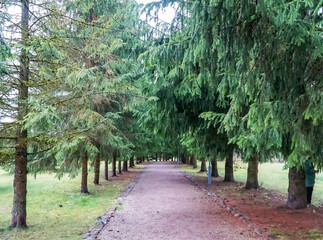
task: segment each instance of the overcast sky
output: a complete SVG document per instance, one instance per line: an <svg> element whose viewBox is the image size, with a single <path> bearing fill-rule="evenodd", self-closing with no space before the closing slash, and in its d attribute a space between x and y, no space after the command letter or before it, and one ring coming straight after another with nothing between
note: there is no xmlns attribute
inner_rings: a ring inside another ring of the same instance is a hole
<svg viewBox="0 0 323 240"><path fill-rule="evenodd" d="M162 20L169 23L172 21L175 15L175 11L174 8L170 7L160 10L158 18ZM136 0L138 4L139 3L146 4L152 2L157 1L159 0ZM143 16L143 19L145 19L145 16Z"/></svg>

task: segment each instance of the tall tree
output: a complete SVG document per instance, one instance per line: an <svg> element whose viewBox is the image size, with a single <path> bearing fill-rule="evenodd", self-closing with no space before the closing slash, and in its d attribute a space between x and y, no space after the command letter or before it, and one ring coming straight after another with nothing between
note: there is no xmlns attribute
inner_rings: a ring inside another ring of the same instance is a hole
<svg viewBox="0 0 323 240"><path fill-rule="evenodd" d="M13 186L14 186L14 192L12 212L10 227L27 227L26 218L27 214L26 209L27 180L27 130L22 127L21 123L17 126L16 145L15 170ZM18 94L18 103L17 120L21 122L28 112L28 93L29 71L29 58L27 50L29 43L29 0L21 0L21 31L22 29L21 38L21 43L22 47L20 55L19 81Z"/></svg>
<svg viewBox="0 0 323 240"><path fill-rule="evenodd" d="M285 158L290 169L290 185L287 205L296 208L301 208L306 206L300 193L304 193L302 181L302 169L305 159L310 158L321 169L322 138L316 135L321 131L322 118L317 115L320 109L319 105L322 103L322 96L320 91L322 70L316 67L322 64L322 52L318 50L322 44L320 21L322 17L319 1L309 4L303 1L288 2L284 1L272 1L260 2L248 1L244 3L238 0L227 4L212 2L209 5L212 10L214 21L213 33L219 40L217 45L221 50L221 57L217 62L223 66L225 76L218 89L231 99L231 106L225 118L224 124L227 131L233 133L229 135L230 141L235 142L244 153L244 158L255 167L256 156L261 161L271 158L275 153L284 152ZM256 167L251 174L256 177ZM295 201L296 205L290 201Z"/></svg>
<svg viewBox="0 0 323 240"><path fill-rule="evenodd" d="M134 42L141 41L139 36L134 39L133 30L138 14L126 14L127 11L134 13L130 8L136 7L134 2L121 3L116 1L89 1L85 5L84 1L62 1L56 2L40 1L19 1L22 11L21 26L18 30L23 34L19 44L14 38L18 36L16 29L19 25L15 19L10 19L10 14L0 14L6 25L6 35L1 34L1 72L0 89L1 93L0 116L0 164L6 164L10 168L15 159L18 168L15 172L15 192L11 227L26 225L26 188L25 190L27 169L33 172L58 169L58 176L68 172L72 178L79 173L83 165L82 191L87 192L86 181L88 164L81 164L93 160L100 150L95 146L98 136L102 136L99 141L103 148L112 145L125 151L131 152L128 141L124 135L116 126L116 120L120 118L119 112L130 99L123 101L125 95L132 96L131 80L133 80L132 67L140 49L136 49ZM4 54L11 57L12 65L5 62ZM13 47L13 54L10 56L6 41ZM6 1L6 3L16 5L17 1ZM133 40L126 46L122 41ZM29 25L28 19L34 20ZM18 136L13 136L16 130ZM16 67L19 59L20 66ZM15 57L20 54L20 59Z"/></svg>
<svg viewBox="0 0 323 240"><path fill-rule="evenodd" d="M49 43L51 51L43 53L44 46L37 50L45 57L43 69L44 75L51 79L51 85L47 87L45 91L32 101L31 111L26 120L27 126L37 134L38 148L50 148L42 159L47 162L51 159L60 166L59 176L67 171L73 178L77 173L81 165L79 163L82 159L79 152L82 146L86 146L90 162L94 160L103 148L120 149L124 152L130 152L129 142L117 123L122 118L121 114L125 105L131 100L132 93L131 82L133 75L131 76L133 60L136 55L126 50L133 49L134 45L130 43L125 48L122 40L129 40L132 35L132 29L126 30L132 23L127 22L137 18L132 14L123 14L135 5L131 0L125 5L117 2L101 0L102 1L90 1L88 5L81 1L64 1L64 5L57 5L56 7L67 13L68 17L59 13L49 22L48 26L55 30L56 42ZM54 64L45 65L51 60ZM48 10L57 13L53 8ZM101 145L101 148L97 147L97 143ZM128 18L120 17L128 15ZM56 129L60 129L59 134Z"/></svg>
<svg viewBox="0 0 323 240"><path fill-rule="evenodd" d="M216 129L218 134L223 133L228 136L224 144L237 146L242 153L243 159L248 162L247 188L258 188L258 162L268 160L288 147L290 151L286 158L291 169L291 176L299 177L294 168L301 172L304 159L311 158L320 169L322 163L320 159L322 152L321 138L317 135L321 130L322 120L319 115L322 96L320 92L322 71L317 66L322 65L322 59L320 30L321 10L319 2L309 4L302 1L296 1L292 3L272 1L261 2L236 0L228 2L208 1L197 1L193 4L183 1L177 1L179 10L173 22L160 37L157 45L148 58L151 67L147 71L155 81L149 86L158 98L157 104L166 116L175 119L181 114L188 119L188 125L196 132L196 122L191 121L195 117L188 111L202 113L201 117L211 122ZM174 1L165 1L151 4L150 9L174 3ZM293 187L290 187L289 195L293 195ZM290 185L304 188L302 184ZM290 138L287 145L283 138ZM170 127L165 129L171 129L174 122L170 122ZM212 108L204 107L206 102ZM222 149L220 153L230 152ZM231 164L227 169L233 169ZM314 136L320 140L316 142ZM298 207L304 207L303 203Z"/></svg>

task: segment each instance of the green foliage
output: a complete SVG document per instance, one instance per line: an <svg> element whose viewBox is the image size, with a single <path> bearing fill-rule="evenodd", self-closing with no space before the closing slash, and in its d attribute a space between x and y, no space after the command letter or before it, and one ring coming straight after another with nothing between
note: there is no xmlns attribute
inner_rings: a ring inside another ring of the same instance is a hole
<svg viewBox="0 0 323 240"><path fill-rule="evenodd" d="M109 157L113 151L118 151L120 159L128 159L133 153L135 145L142 146L141 142L135 143L137 138L130 135L129 131L134 135L142 133L137 133L137 126L132 127L136 120L131 109L140 98L136 84L136 80L141 72L137 58L144 47L141 34L145 34L148 28L139 20L139 13L137 4L132 0L122 4L118 1L65 1L52 2L34 6L30 21L31 29L30 40L27 46L23 46L15 39L8 39L12 44L15 53L22 49L26 49L30 58L31 79L29 85L28 113L21 123L24 129L28 129L28 163L29 172L52 171L57 172L60 177L67 172L74 178L80 165L81 152L87 150L91 160L98 151L102 151L102 157ZM8 170L14 155L14 130L16 125L15 116L15 85L18 80L14 76L6 73L5 82L1 87L6 95L1 100L1 114L10 114L13 124L1 122L0 137L9 135L11 139L5 140L0 139L1 163L8 164ZM2 41L1 49L7 49L9 54L8 44ZM2 54L1 64L9 63ZM19 57L13 54L10 61L15 61ZM131 124L124 128L124 123ZM98 142L101 147L97 148ZM5 50L0 53L5 54Z"/></svg>
<svg viewBox="0 0 323 240"><path fill-rule="evenodd" d="M164 138L176 139L190 152L204 157L211 154L223 156L234 148L238 148L243 152L242 156L246 160L256 154L263 162L283 153L288 166L302 166L305 159L311 159L319 170L322 166L322 155L322 71L322 1L262 1L258 2L233 0L224 2L207 0L191 3L180 1L162 1L150 4L147 8L148 13L169 5L177 5L176 17L171 24L157 24L154 37L154 47L141 56L140 60L144 61L145 74L142 78L142 90L145 95L158 97L157 101L150 103L149 117L145 120Z"/></svg>
<svg viewBox="0 0 323 240"><path fill-rule="evenodd" d="M209 45L212 40L204 35L210 33L211 22L206 22L204 17L196 16L193 14L204 14L203 4L199 2L193 5L178 2L179 9L174 20L169 26L165 25L160 25L158 31L162 31L166 34L160 35L156 33L159 38L155 47L151 49L141 56L146 69L145 76L142 77L143 85L142 89L143 93L149 96L157 96L158 100L150 104L149 117L146 117L146 122L150 121L150 125L153 125L154 131L161 135L163 139L168 139L181 151L205 157L215 156L224 157L231 151L233 151L233 146L229 144L226 135L219 131L219 122L207 123L199 117L201 113L209 111L216 111L222 114L226 112L228 105L219 99L220 95L215 91L220 78L214 65L218 53L210 51ZM173 3L166 1L153 3L148 6L148 12L154 8L158 8Z"/></svg>

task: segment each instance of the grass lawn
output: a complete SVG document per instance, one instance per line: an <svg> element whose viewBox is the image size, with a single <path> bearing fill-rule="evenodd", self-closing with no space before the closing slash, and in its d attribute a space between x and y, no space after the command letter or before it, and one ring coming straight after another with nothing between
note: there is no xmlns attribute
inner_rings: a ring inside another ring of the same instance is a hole
<svg viewBox="0 0 323 240"><path fill-rule="evenodd" d="M259 180L259 185L267 189L277 190L283 194L287 196L288 184L288 170L283 170L284 164L282 163L263 163L259 165L259 172L258 176ZM314 187L313 198L312 202L315 206L317 204L323 205L323 173L316 174L316 182ZM247 164L239 161L238 163L235 163L234 170L234 176L236 181L246 182L247 174ZM197 169L192 169L192 167L186 165L182 165L182 168L187 171L193 175L196 174L201 175L206 175L206 173L197 173L200 169L200 162ZM220 176L224 176L224 161L220 161L222 162L218 162L218 168Z"/></svg>
<svg viewBox="0 0 323 240"><path fill-rule="evenodd" d="M12 185L13 175L0 170L0 239L80 239L88 228L90 228L94 225L96 218L113 205L115 200L124 189L126 185L130 183L131 179L110 181L106 184L95 186L93 183L93 173L90 173L88 179L88 185L91 195L84 195L79 193L80 189L80 176L74 179L70 179L66 176L60 180L56 179L53 174L39 174L36 179L29 175L27 187L28 191L27 198L27 224L29 228L25 230L14 229L12 230L8 229L10 221L12 204L13 190ZM138 170L145 166L137 165ZM107 181L101 179L102 183Z"/></svg>

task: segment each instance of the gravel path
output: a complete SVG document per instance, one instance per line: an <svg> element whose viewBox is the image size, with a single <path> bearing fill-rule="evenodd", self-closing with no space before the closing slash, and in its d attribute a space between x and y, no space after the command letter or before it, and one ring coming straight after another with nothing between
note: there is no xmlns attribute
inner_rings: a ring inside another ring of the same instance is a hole
<svg viewBox="0 0 323 240"><path fill-rule="evenodd" d="M138 239L143 240L147 239L152 240L183 239L187 240L210 239L253 239L243 223L235 218L226 211L222 210L213 200L205 195L196 187L192 185L179 169L176 163L170 162L155 162L148 165L138 182L124 201L121 209L116 212L111 220L101 232L97 239L125 239L134 240Z"/></svg>

